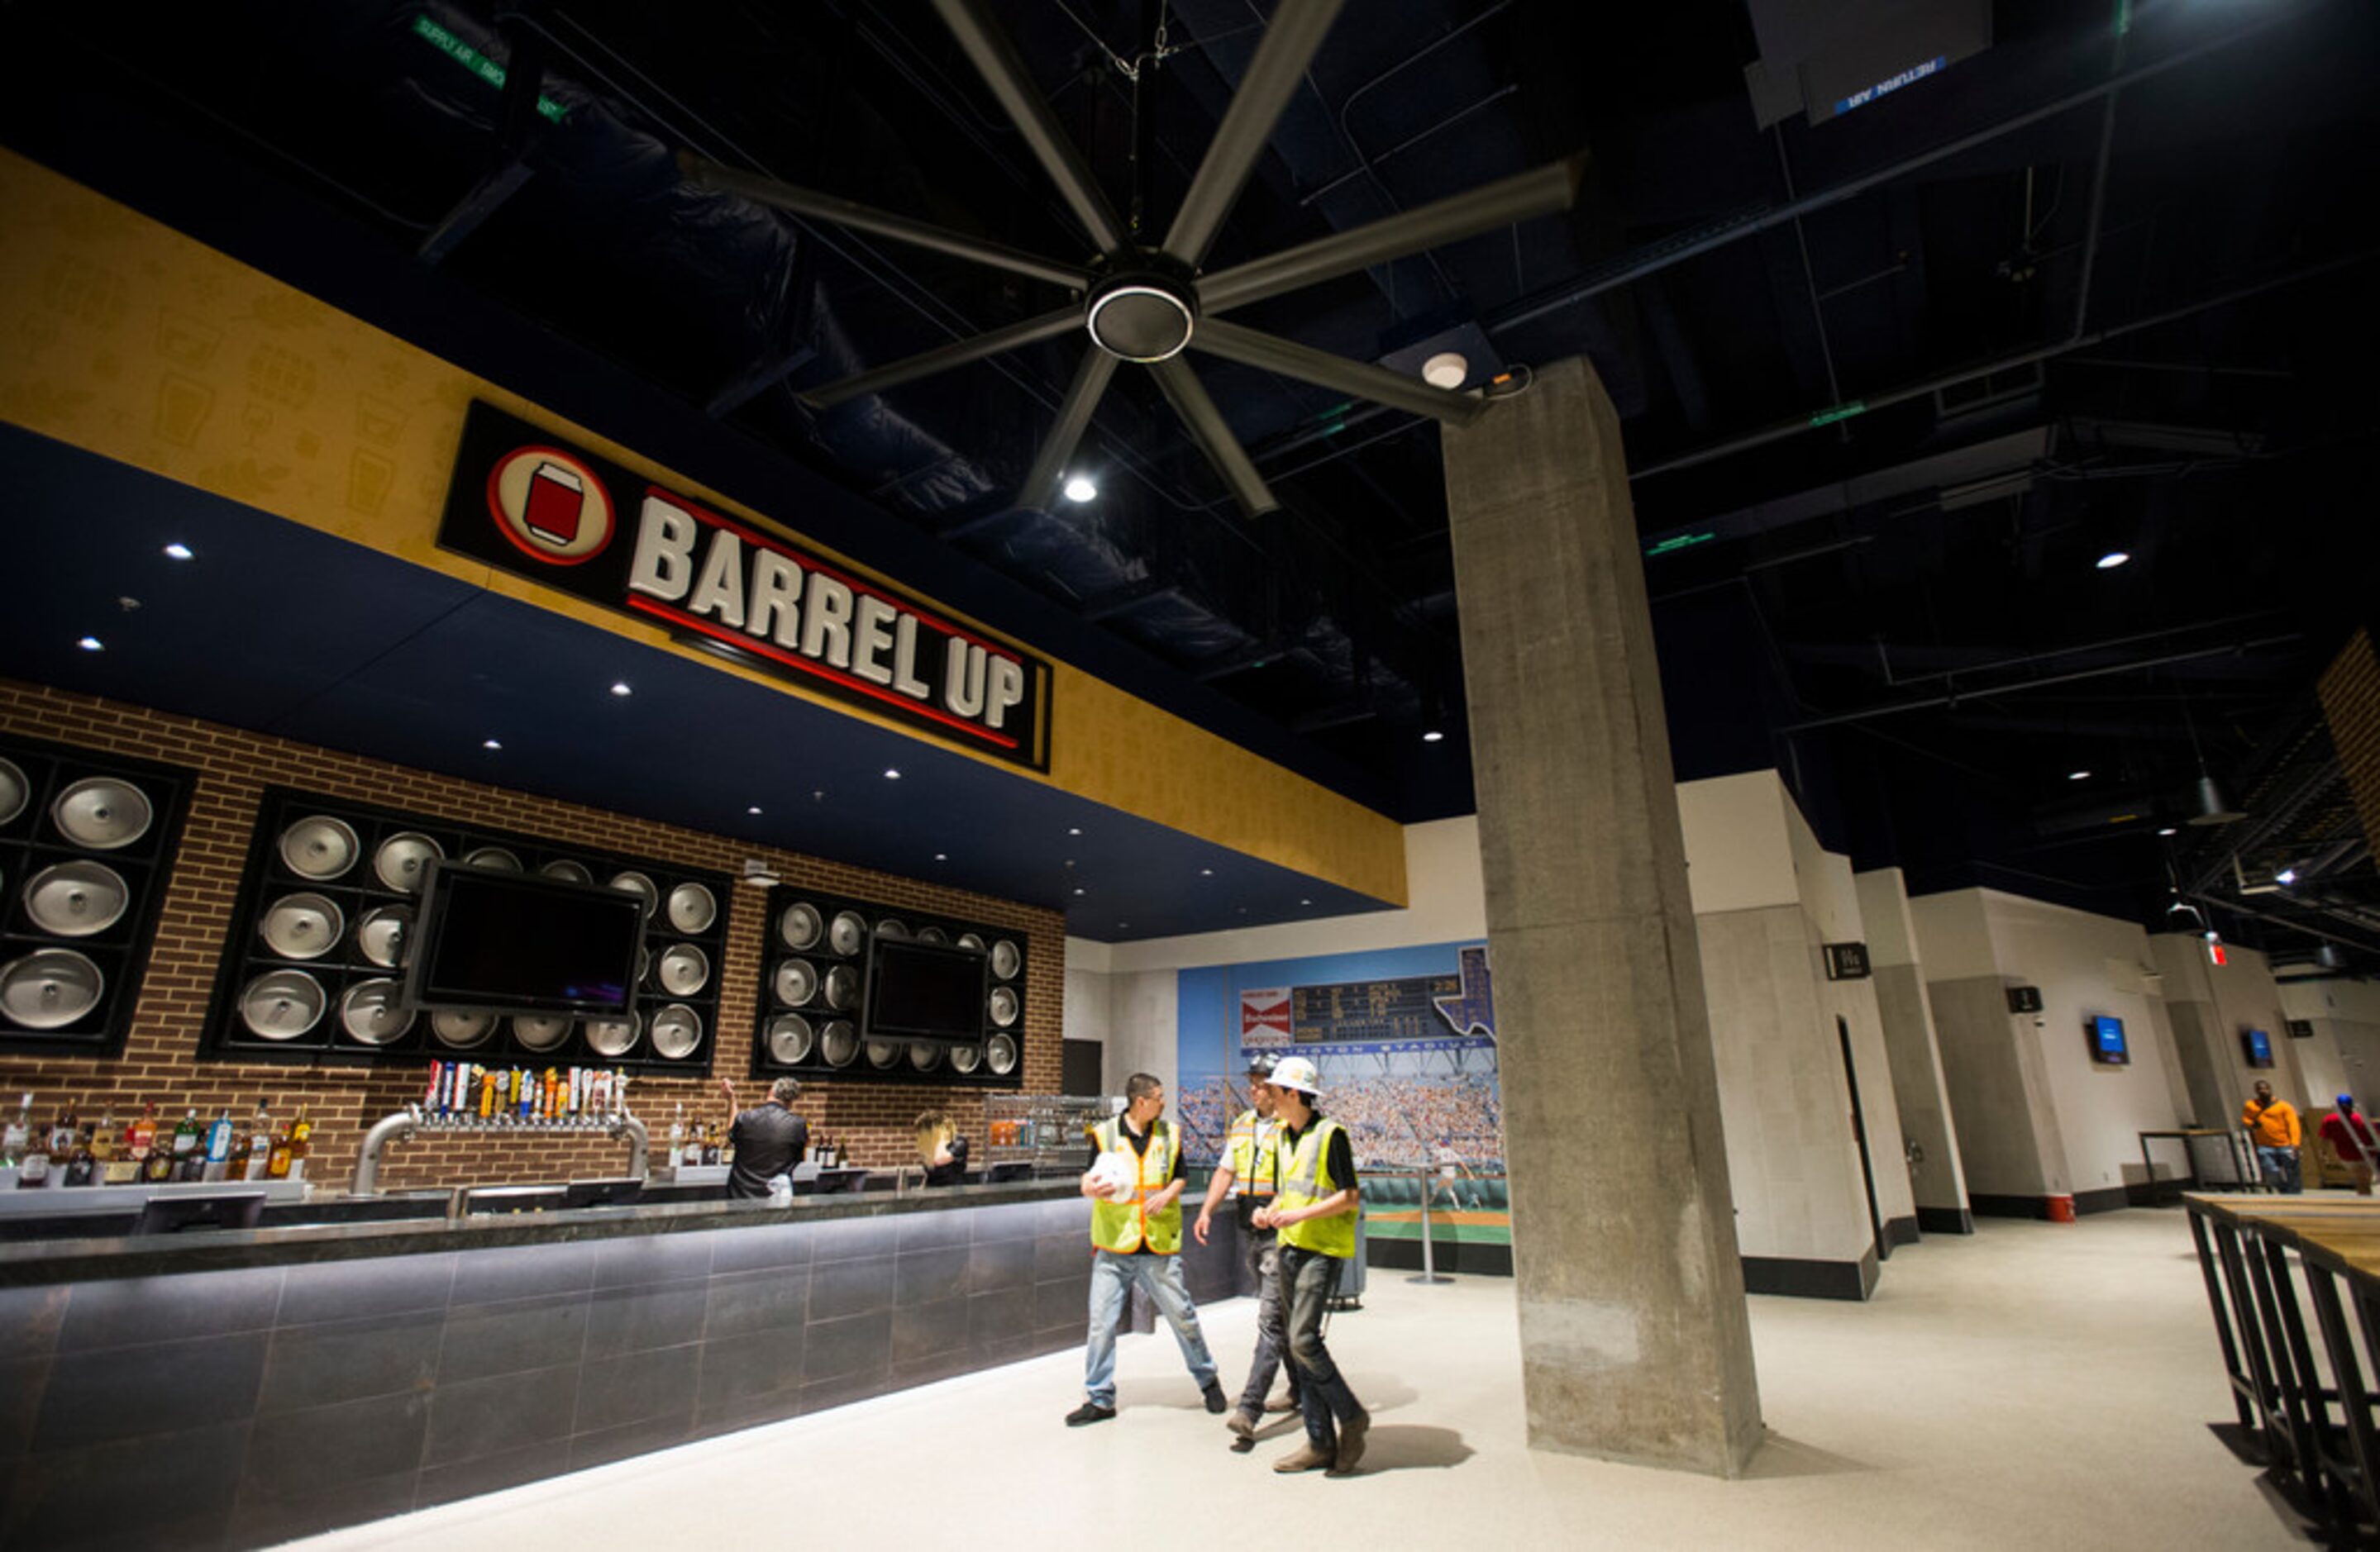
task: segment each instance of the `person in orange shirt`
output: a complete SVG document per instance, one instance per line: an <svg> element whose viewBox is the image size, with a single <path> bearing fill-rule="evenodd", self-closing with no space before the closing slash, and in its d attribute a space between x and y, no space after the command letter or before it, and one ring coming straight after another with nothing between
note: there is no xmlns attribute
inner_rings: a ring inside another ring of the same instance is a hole
<svg viewBox="0 0 2380 1552"><path fill-rule="evenodd" d="M2276 1097L2269 1081L2260 1080L2254 1085L2253 1097L2243 1106L2240 1124L2249 1130L2267 1182L2280 1194L2301 1194L2301 1126L2295 1108Z"/></svg>

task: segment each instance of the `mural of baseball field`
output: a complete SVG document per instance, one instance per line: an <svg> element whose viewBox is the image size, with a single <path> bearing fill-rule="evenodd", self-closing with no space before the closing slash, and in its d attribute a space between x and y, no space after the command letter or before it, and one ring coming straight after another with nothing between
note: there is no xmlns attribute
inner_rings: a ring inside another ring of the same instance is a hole
<svg viewBox="0 0 2380 1552"><path fill-rule="evenodd" d="M1308 1057L1320 1073L1319 1109L1349 1128L1364 1182L1366 1233L1374 1240L1419 1240L1425 1188L1434 1244L1511 1245L1492 989L1485 945L1452 943L1182 971L1178 980L1178 1114L1192 1162L1212 1164L1231 1119L1248 1105L1244 1076L1247 1058L1256 1052Z"/></svg>

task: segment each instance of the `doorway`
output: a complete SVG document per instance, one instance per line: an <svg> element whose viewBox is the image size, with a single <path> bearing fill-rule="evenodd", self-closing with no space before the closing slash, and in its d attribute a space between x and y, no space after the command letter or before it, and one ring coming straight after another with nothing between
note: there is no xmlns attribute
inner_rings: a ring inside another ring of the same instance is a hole
<svg viewBox="0 0 2380 1552"><path fill-rule="evenodd" d="M1864 1121L1859 1084L1847 1020L1840 1013L1835 1020L1850 1099L1850 1121L1858 1153L1874 1247L1880 1261L1890 1258L1891 1247L1882 1225L1876 1195L1868 1134Z"/></svg>

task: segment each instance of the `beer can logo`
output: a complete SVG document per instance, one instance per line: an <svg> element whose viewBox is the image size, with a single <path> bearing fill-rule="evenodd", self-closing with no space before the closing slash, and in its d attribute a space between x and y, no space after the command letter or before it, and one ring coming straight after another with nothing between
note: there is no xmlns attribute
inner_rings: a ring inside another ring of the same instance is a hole
<svg viewBox="0 0 2380 1552"><path fill-rule="evenodd" d="M488 481L488 506L499 528L514 545L535 559L555 565L577 564L591 559L607 548L615 529L615 515L609 494L592 470L581 460L550 446L524 446L506 455L495 464Z"/></svg>

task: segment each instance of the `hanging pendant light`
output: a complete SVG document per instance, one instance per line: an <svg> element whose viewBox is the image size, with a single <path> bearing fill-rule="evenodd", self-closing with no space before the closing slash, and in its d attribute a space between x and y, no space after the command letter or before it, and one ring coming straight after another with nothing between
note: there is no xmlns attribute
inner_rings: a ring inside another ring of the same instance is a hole
<svg viewBox="0 0 2380 1552"><path fill-rule="evenodd" d="M2197 780L2195 790L2196 811L2186 822L2192 827L2204 827L2235 822L2246 817L2244 812L2229 807L2212 775L2203 773Z"/></svg>

